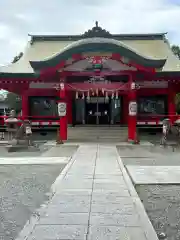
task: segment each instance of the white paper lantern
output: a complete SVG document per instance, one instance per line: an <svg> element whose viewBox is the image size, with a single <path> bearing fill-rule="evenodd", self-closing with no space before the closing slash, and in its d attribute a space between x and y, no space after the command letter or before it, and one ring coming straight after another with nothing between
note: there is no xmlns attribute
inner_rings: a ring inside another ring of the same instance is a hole
<svg viewBox="0 0 180 240"><path fill-rule="evenodd" d="M114 92L112 92L111 99L114 99Z"/></svg>
<svg viewBox="0 0 180 240"><path fill-rule="evenodd" d="M118 99L118 91L116 91L116 99Z"/></svg>
<svg viewBox="0 0 180 240"><path fill-rule="evenodd" d="M78 99L79 95L77 91L76 92L76 99Z"/></svg>
<svg viewBox="0 0 180 240"><path fill-rule="evenodd" d="M88 90L87 95L87 100L91 99L90 98L90 95Z"/></svg>

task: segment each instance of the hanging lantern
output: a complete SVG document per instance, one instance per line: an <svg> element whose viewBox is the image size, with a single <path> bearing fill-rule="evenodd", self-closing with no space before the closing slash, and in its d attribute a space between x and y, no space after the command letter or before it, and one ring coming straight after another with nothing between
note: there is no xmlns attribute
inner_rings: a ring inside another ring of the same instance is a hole
<svg viewBox="0 0 180 240"><path fill-rule="evenodd" d="M114 92L112 92L111 99L114 99Z"/></svg>
<svg viewBox="0 0 180 240"><path fill-rule="evenodd" d="M76 90L76 99L78 99L79 95L78 97L78 92Z"/></svg>
<svg viewBox="0 0 180 240"><path fill-rule="evenodd" d="M108 93L107 90L105 96L106 100L108 100Z"/></svg>
<svg viewBox="0 0 180 240"><path fill-rule="evenodd" d="M87 100L91 99L90 98L89 90L88 89L87 96Z"/></svg>
<svg viewBox="0 0 180 240"><path fill-rule="evenodd" d="M99 91L100 90L96 89L96 95L98 96Z"/></svg>
<svg viewBox="0 0 180 240"><path fill-rule="evenodd" d="M118 99L118 91L116 91L116 99Z"/></svg>

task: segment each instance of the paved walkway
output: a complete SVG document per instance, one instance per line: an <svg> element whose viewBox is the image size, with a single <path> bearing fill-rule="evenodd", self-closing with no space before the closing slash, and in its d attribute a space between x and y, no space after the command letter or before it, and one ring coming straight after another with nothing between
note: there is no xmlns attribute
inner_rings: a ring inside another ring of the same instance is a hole
<svg viewBox="0 0 180 240"><path fill-rule="evenodd" d="M136 185L147 184L151 185L152 184L180 184L180 166L141 166L127 165L127 169L130 175L132 180Z"/></svg>
<svg viewBox="0 0 180 240"><path fill-rule="evenodd" d="M97 239L102 240L130 240L134 239L143 240L154 240L158 239L152 226L145 212L141 202L124 168L115 146L102 145L95 144L93 145L84 145L80 146L68 165L67 172L56 187L56 193L44 210L42 210L40 218L35 222L33 226L29 226L30 230L24 229L18 239L35 240L53 240L57 239L62 240L93 240ZM29 232L28 237L26 232Z"/></svg>
<svg viewBox="0 0 180 240"><path fill-rule="evenodd" d="M25 165L28 164L32 165L38 164L36 165L45 164L57 164L62 163L67 164L70 158L71 157L46 157L38 156L36 157L8 157L0 158L0 165L8 165L6 164L12 165L17 165L15 164L23 165L21 164Z"/></svg>

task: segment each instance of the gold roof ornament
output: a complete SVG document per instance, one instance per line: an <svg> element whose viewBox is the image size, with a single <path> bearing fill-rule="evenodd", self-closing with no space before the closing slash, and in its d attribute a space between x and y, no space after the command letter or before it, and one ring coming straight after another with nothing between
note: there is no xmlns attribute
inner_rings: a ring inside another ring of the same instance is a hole
<svg viewBox="0 0 180 240"><path fill-rule="evenodd" d="M98 37L111 38L112 36L107 30L103 29L99 26L98 21L97 22L96 20L95 25L92 29L90 29L83 34L83 37L86 38Z"/></svg>

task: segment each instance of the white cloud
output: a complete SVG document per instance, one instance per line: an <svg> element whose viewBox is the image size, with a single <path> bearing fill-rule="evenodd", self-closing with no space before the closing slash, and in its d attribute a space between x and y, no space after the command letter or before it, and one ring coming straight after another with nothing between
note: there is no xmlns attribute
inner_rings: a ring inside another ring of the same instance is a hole
<svg viewBox="0 0 180 240"><path fill-rule="evenodd" d="M10 28L6 25L4 24L0 24L0 40L5 39L7 39L11 34Z"/></svg>
<svg viewBox="0 0 180 240"><path fill-rule="evenodd" d="M93 27L95 21L98 20L101 26L112 33L126 33L169 32L168 36L171 43L180 44L180 31L178 25L180 21L180 6L177 2L177 0L153 0L149 1L141 0L111 0L113 1L105 0L56 0L46 1L46 5L44 0L0 0L0 63L4 64L10 61L18 51L22 51L27 40L27 33L44 33L73 34L80 34Z"/></svg>

